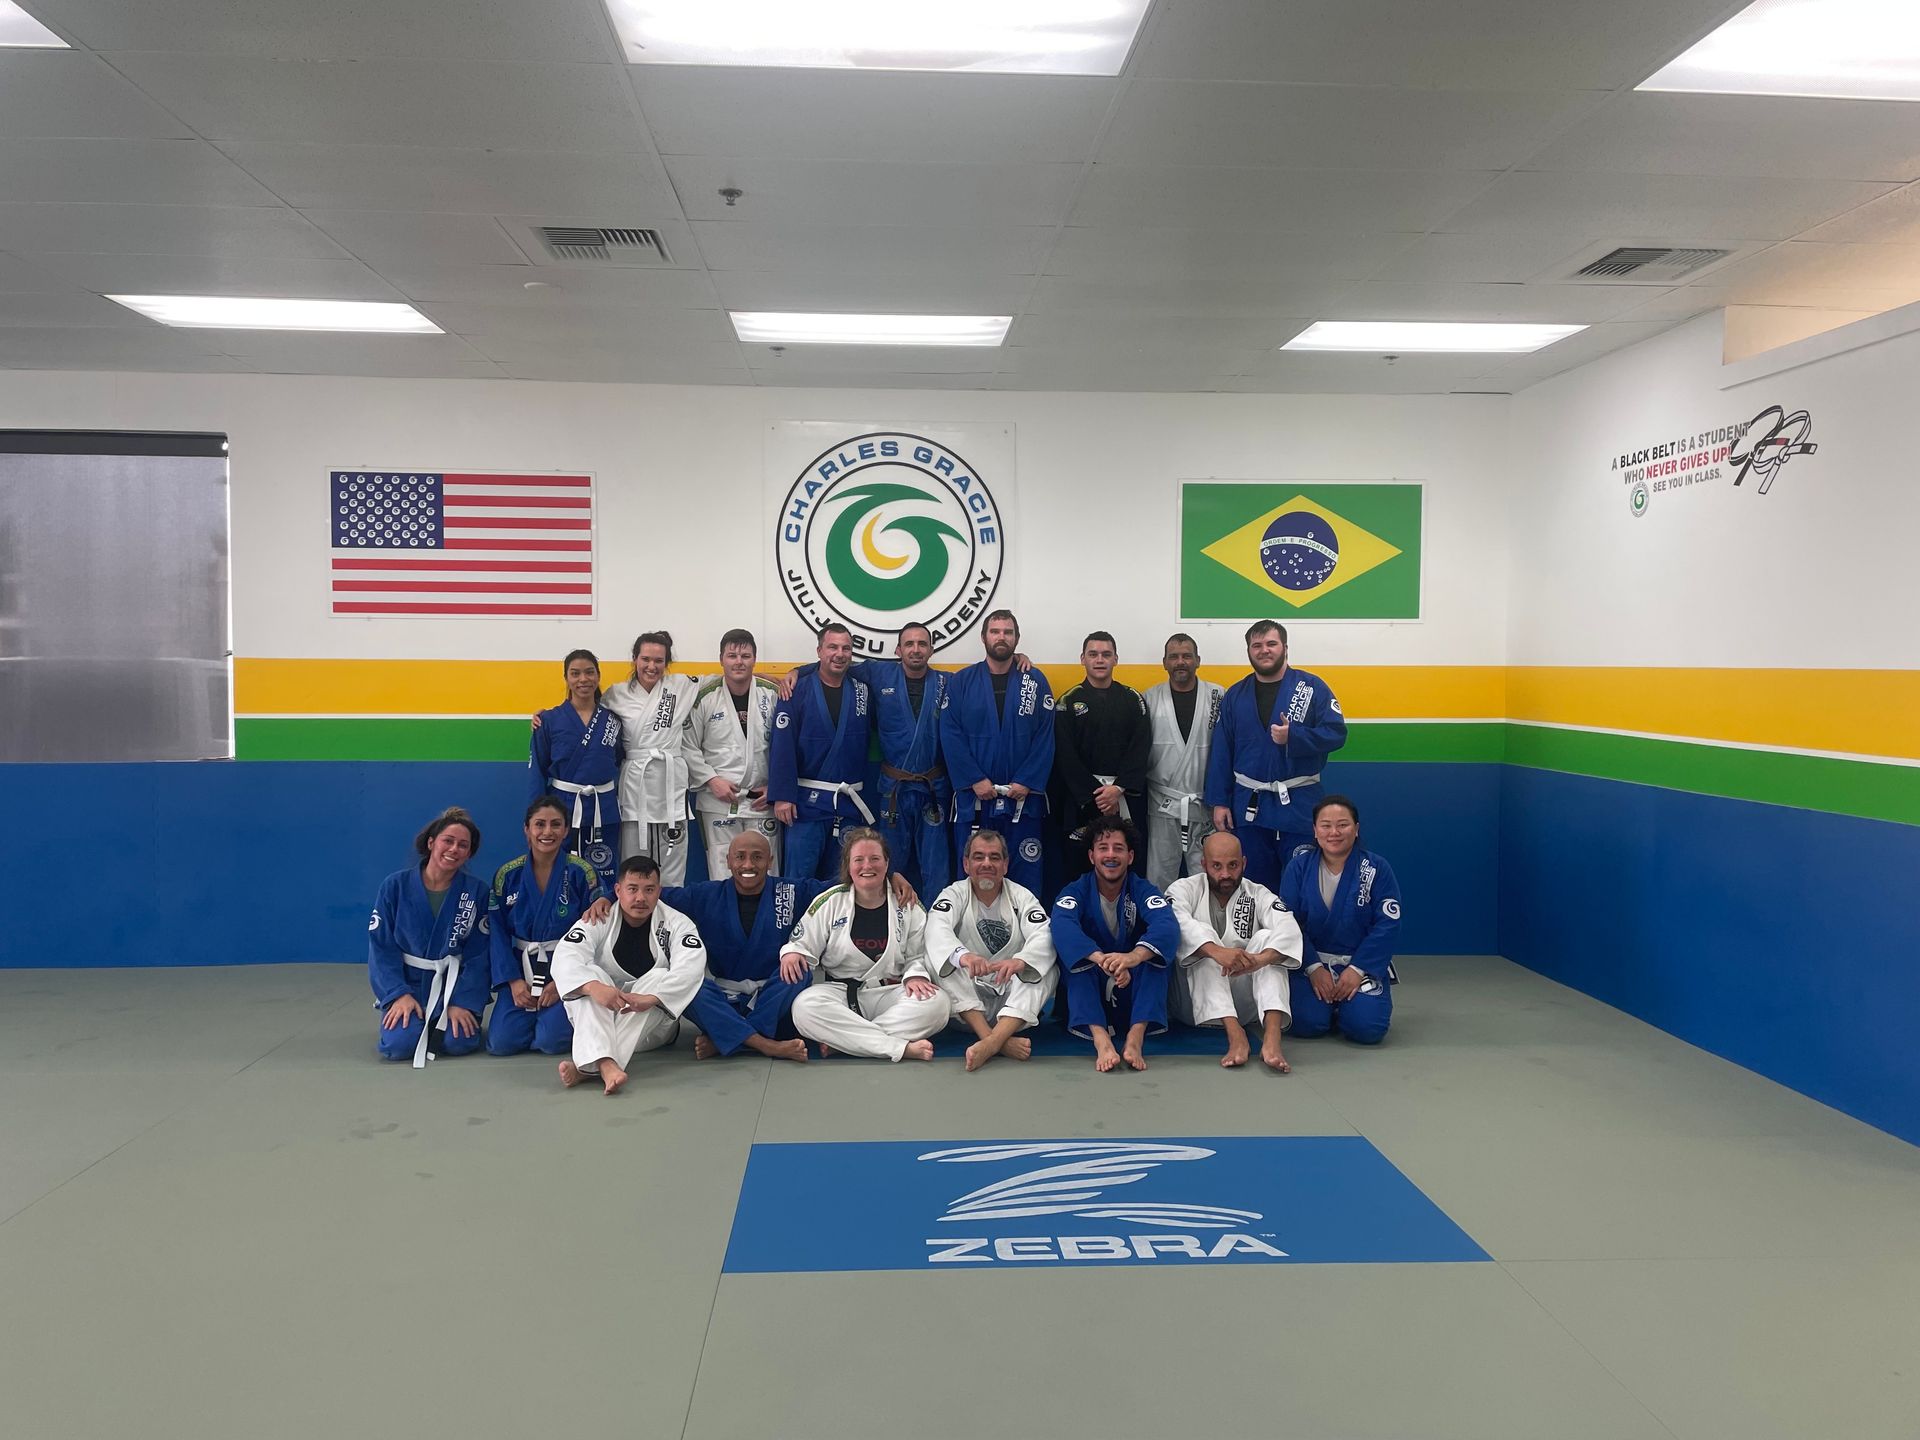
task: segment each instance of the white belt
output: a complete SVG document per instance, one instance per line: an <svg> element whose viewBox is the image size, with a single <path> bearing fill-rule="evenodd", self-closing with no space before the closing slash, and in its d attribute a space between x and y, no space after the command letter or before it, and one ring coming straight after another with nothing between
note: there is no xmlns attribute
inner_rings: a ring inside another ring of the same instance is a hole
<svg viewBox="0 0 1920 1440"><path fill-rule="evenodd" d="M1183 853L1190 847L1195 807L1199 806L1200 816L1203 820L1210 818L1201 794L1176 791L1149 783L1149 798L1162 815L1176 817L1180 830L1180 848Z"/></svg>
<svg viewBox="0 0 1920 1440"><path fill-rule="evenodd" d="M511 943L520 955L524 977L532 993L536 998L540 996L548 982L549 977L539 975L534 967L533 957L537 955L542 960L548 963L550 975L551 960L559 941L540 941L513 939Z"/></svg>
<svg viewBox="0 0 1920 1440"><path fill-rule="evenodd" d="M863 782L830 782L802 777L796 781L799 787L818 792L830 792L837 798L843 795L850 799L866 824L873 825L875 817L859 794L863 789Z"/></svg>
<svg viewBox="0 0 1920 1440"><path fill-rule="evenodd" d="M1123 791L1118 803L1117 812L1120 818L1130 821L1132 820L1129 806ZM1095 774L1094 778L1103 786L1117 784L1117 776L1103 776Z"/></svg>
<svg viewBox="0 0 1920 1440"><path fill-rule="evenodd" d="M1347 965L1352 963L1352 956L1332 954L1323 951L1318 953L1320 962L1329 966L1338 965Z"/></svg>
<svg viewBox="0 0 1920 1440"><path fill-rule="evenodd" d="M403 959L409 967L433 972L433 978L423 1013L422 1032L412 1060L413 1068L422 1069L432 1057L428 1051L429 1032L433 1028L447 1031L446 1007L442 1007L437 1027L433 1023L434 1006L445 996L449 1000L460 974L462 959L458 953L433 961L410 954L403 954Z"/></svg>
<svg viewBox="0 0 1920 1440"><path fill-rule="evenodd" d="M754 996L769 982L765 979L753 980L734 980L709 973L708 978L728 996Z"/></svg>
<svg viewBox="0 0 1920 1440"><path fill-rule="evenodd" d="M556 779L550 782L555 790L570 793L574 796L571 829L577 832L582 829L584 796L594 795L593 830L597 832L602 828L601 802L599 797L615 790L618 784L618 779L599 785L588 785Z"/></svg>
<svg viewBox="0 0 1920 1440"><path fill-rule="evenodd" d="M1318 783L1321 779L1320 773L1281 780L1262 781L1254 779L1240 772L1234 772L1235 783L1256 793L1271 793L1276 795L1282 805L1290 804L1290 790ZM1248 818L1253 818L1254 806L1249 805Z"/></svg>

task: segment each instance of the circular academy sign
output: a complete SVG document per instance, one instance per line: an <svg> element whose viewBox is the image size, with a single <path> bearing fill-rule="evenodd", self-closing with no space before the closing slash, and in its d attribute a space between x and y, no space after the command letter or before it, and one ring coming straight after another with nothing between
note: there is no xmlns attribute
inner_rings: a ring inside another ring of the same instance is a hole
<svg viewBox="0 0 1920 1440"><path fill-rule="evenodd" d="M908 433L883 431L853 435L821 453L800 473L787 493L777 521L776 558L784 593L810 631L836 619L851 629L857 655L891 654L893 637L909 621L928 624L936 652L963 636L989 610L1004 567L1005 535L1000 513L986 484L960 456L934 440Z"/></svg>

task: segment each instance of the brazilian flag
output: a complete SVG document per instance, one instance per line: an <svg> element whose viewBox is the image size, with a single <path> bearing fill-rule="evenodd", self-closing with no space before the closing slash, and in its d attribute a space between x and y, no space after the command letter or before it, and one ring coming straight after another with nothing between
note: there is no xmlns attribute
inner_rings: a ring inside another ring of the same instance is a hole
<svg viewBox="0 0 1920 1440"><path fill-rule="evenodd" d="M1423 487L1416 483L1322 484L1188 482L1183 486L1181 508L1181 617L1191 619L1254 619L1262 616L1349 619L1417 619L1419 615Z"/></svg>

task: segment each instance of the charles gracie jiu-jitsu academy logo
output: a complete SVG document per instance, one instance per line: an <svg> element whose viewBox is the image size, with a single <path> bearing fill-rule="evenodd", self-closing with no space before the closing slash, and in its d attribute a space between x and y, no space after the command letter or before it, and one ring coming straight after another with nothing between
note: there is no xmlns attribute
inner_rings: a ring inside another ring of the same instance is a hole
<svg viewBox="0 0 1920 1440"><path fill-rule="evenodd" d="M790 486L776 523L776 562L788 601L811 631L836 620L850 627L857 655L889 654L893 635L908 621L929 624L936 652L967 634L990 608L1004 567L1006 537L1000 511L986 483L960 455L931 439L901 431L854 434L816 456Z"/></svg>

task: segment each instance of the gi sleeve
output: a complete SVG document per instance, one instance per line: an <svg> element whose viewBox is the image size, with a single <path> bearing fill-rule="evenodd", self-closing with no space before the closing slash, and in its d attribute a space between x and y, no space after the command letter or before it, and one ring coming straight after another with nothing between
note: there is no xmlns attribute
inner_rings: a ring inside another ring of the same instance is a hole
<svg viewBox="0 0 1920 1440"><path fill-rule="evenodd" d="M1210 807L1233 807L1235 799L1235 788L1232 749L1233 738L1232 703L1228 696L1223 696L1220 713L1212 728L1203 800Z"/></svg>
<svg viewBox="0 0 1920 1440"><path fill-rule="evenodd" d="M949 777L956 793L970 789L982 779L987 778L983 767L974 754L965 726L965 715L957 693L959 682L957 675L943 689L938 720L941 750Z"/></svg>
<svg viewBox="0 0 1920 1440"><path fill-rule="evenodd" d="M469 1010L477 1020L486 1009L492 990L491 941L486 888L477 879L467 876L467 882L472 888L469 892L476 903L474 926L461 944L461 971L454 990L446 1003ZM453 903L455 897L450 893L448 900Z"/></svg>
<svg viewBox="0 0 1920 1440"><path fill-rule="evenodd" d="M1097 782L1080 752L1077 733L1080 718L1072 712L1073 696L1078 687L1067 692L1053 716L1054 748L1054 772L1082 818L1093 808L1093 791Z"/></svg>
<svg viewBox="0 0 1920 1440"><path fill-rule="evenodd" d="M1213 930L1210 923L1198 913L1198 907L1207 903L1205 889L1186 884L1184 880L1176 882L1165 893L1179 931L1178 958L1182 966L1189 966L1205 959L1200 953L1200 946L1210 943L1220 943L1220 938Z"/></svg>
<svg viewBox="0 0 1920 1440"><path fill-rule="evenodd" d="M1019 978L1032 982L1039 982L1050 976L1056 966L1057 957L1047 913L1035 897L1029 895L1020 911L1024 938L1018 954L1024 965Z"/></svg>
<svg viewBox="0 0 1920 1440"><path fill-rule="evenodd" d="M383 1008L411 990L407 975L407 967L397 933L397 920L401 891L400 881L405 871L384 881L377 896L369 924L369 979L377 1005Z"/></svg>
<svg viewBox="0 0 1920 1440"><path fill-rule="evenodd" d="M793 695L775 705L769 744L767 800L771 803L798 803L797 734L801 721L800 703L805 691L797 687Z"/></svg>
<svg viewBox="0 0 1920 1440"><path fill-rule="evenodd" d="M1269 950L1277 951L1281 957L1280 966L1286 969L1299 969L1302 963L1303 937L1296 918L1276 894L1261 887L1250 884L1256 903L1255 932L1248 946L1249 953L1257 954Z"/></svg>
<svg viewBox="0 0 1920 1440"><path fill-rule="evenodd" d="M529 784L528 803L538 799L549 792L551 782L551 742L547 727L544 723L540 728L531 730L529 749Z"/></svg>
<svg viewBox="0 0 1920 1440"><path fill-rule="evenodd" d="M825 912L827 908L816 898L808 907L797 923L782 948L782 955L797 954L810 966L819 966L830 939L829 923Z"/></svg>
<svg viewBox="0 0 1920 1440"><path fill-rule="evenodd" d="M1136 691L1129 689L1133 704L1122 712L1127 715L1131 728L1115 780L1124 791L1139 794L1146 790L1151 756L1151 724L1143 697Z"/></svg>
<svg viewBox="0 0 1920 1440"><path fill-rule="evenodd" d="M596 963L601 946L612 929L613 919L611 915L593 924L579 923L569 930L554 952L551 968L551 982L557 987L563 999L572 997L589 982L607 979Z"/></svg>
<svg viewBox="0 0 1920 1440"><path fill-rule="evenodd" d="M700 697L690 705L682 722L682 753L688 768L688 789L701 791L719 772L708 760L704 733L711 715L710 697Z"/></svg>
<svg viewBox="0 0 1920 1440"><path fill-rule="evenodd" d="M952 973L958 956L966 951L959 939L956 926L960 898L964 893L959 887L968 883L963 881L949 887L936 898L926 912L925 931L925 948L930 968L936 975L943 976Z"/></svg>
<svg viewBox="0 0 1920 1440"><path fill-rule="evenodd" d="M1029 728L1027 753L1016 767L1012 780L1026 786L1029 790L1044 793L1052 772L1055 755L1055 726L1051 723L1055 705L1049 684L1042 673L1036 669L1025 673L1032 677L1037 687L1036 714Z"/></svg>
<svg viewBox="0 0 1920 1440"><path fill-rule="evenodd" d="M1385 980L1394 954L1401 917L1401 896L1396 877L1386 862L1375 857L1378 863L1371 898L1371 922L1364 938L1352 957L1351 965L1371 977Z"/></svg>
<svg viewBox="0 0 1920 1440"><path fill-rule="evenodd" d="M1290 858L1284 867L1279 894L1280 901L1294 916L1300 932L1300 967L1308 970L1324 965L1298 917L1307 914L1306 886L1314 883L1311 876L1318 863L1318 850L1310 847Z"/></svg>
<svg viewBox="0 0 1920 1440"><path fill-rule="evenodd" d="M1304 722L1290 725L1286 749L1290 767L1294 773L1310 773L1319 767L1326 757L1343 746L1346 739L1346 723L1337 699L1322 681L1315 685L1314 697Z"/></svg>
<svg viewBox="0 0 1920 1440"><path fill-rule="evenodd" d="M1049 917L1049 931L1059 963L1069 972L1090 966L1089 959L1099 948L1084 926L1080 911L1081 897L1069 891L1062 893L1055 901Z"/></svg>
<svg viewBox="0 0 1920 1440"><path fill-rule="evenodd" d="M926 932L927 912L917 904L910 904L902 911L902 929L899 973L902 979L917 977L937 983L933 967L929 962Z"/></svg>
<svg viewBox="0 0 1920 1440"><path fill-rule="evenodd" d="M507 872L504 867L496 875L489 893L487 908L491 986L496 990L516 979L524 978L517 950L513 947L508 918L509 911L505 901L503 881Z"/></svg>
<svg viewBox="0 0 1920 1440"><path fill-rule="evenodd" d="M1149 886L1142 886L1146 891L1142 912L1145 922L1144 932L1136 943L1136 948L1143 946L1151 951L1156 958L1147 962L1164 968L1180 952L1180 926L1165 895Z"/></svg>

